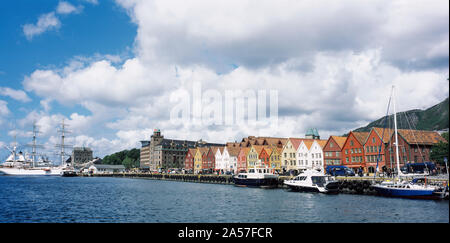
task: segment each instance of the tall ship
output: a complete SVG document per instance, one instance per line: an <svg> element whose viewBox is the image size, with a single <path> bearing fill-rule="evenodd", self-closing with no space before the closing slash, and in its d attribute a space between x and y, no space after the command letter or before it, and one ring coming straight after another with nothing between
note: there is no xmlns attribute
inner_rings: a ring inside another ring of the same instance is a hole
<svg viewBox="0 0 450 243"><path fill-rule="evenodd" d="M11 147L4 147L11 152L9 156L4 162L0 164L0 175L23 176L60 176L67 167L64 163L58 166L53 165L51 161L47 157L42 155L38 156L36 149L42 145L36 145L36 138L38 132L36 128L36 124L33 124L33 143L28 146L32 147L32 151L31 155L26 153L25 154L21 151L17 152L18 150L18 145L16 141Z"/></svg>

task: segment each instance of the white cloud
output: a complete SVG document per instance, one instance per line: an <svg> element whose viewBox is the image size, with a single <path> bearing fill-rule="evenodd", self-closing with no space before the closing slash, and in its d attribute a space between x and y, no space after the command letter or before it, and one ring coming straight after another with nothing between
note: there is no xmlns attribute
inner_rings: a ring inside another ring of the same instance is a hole
<svg viewBox="0 0 450 243"><path fill-rule="evenodd" d="M1 117L1 116L5 116L9 114L10 114L10 112L7 106L7 102L3 100L0 100L0 119Z"/></svg>
<svg viewBox="0 0 450 243"><path fill-rule="evenodd" d="M370 4L349 0L337 3L293 1L195 1L191 2L120 0L138 27L136 39L136 56L128 59L107 55L90 58L76 58L61 69L39 69L24 78L23 85L27 92L32 92L44 99L41 103L45 110L39 120L48 136L63 116L48 114L51 102L58 102L67 106L80 105L92 114L86 116L76 111L66 118L75 132L73 143L93 147L101 154L139 146L139 140L149 138L153 128L160 128L165 136L171 138L220 142L233 141L249 135L282 136L303 136L307 128L317 127L323 136L340 135L385 115L391 84L397 84L397 111L429 107L448 97L448 66L431 65L442 58L448 59L448 27L448 20L443 20L441 16L448 16L448 8L442 8L436 1L424 7L419 1L409 5L399 1L377 1ZM173 91L183 89L191 93L193 82L200 82L203 90L215 90L223 95L225 90L277 90L279 107L278 131L266 127L248 126L206 126L174 125L169 122L169 114L174 105L169 98ZM424 21L415 20L417 16L425 17Z"/></svg>
<svg viewBox="0 0 450 243"><path fill-rule="evenodd" d="M48 30L56 30L60 28L61 24L61 23L57 17L56 17L54 12L52 12L45 14L41 15L38 19L38 22L35 24L25 24L23 27L23 31L27 39L30 40L35 36L40 34Z"/></svg>
<svg viewBox="0 0 450 243"><path fill-rule="evenodd" d="M24 91L20 90L15 90L8 87L0 87L0 95L5 96L7 96L13 99L24 102L28 102L31 101L31 100Z"/></svg>
<svg viewBox="0 0 450 243"><path fill-rule="evenodd" d="M64 14L79 13L82 9L83 8L81 5L77 7L76 7L68 2L64 1L60 1L57 6L56 11L59 14Z"/></svg>

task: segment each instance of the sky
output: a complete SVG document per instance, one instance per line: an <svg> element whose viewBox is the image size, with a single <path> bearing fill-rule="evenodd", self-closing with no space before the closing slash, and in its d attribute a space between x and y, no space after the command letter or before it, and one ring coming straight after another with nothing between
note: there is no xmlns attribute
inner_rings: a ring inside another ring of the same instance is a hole
<svg viewBox="0 0 450 243"><path fill-rule="evenodd" d="M67 145L92 147L95 156L101 157L124 149L139 148L141 140L149 140L154 129L160 129L166 138L224 143L250 136L304 137L307 128L317 128L322 138L346 133L385 115L391 87L395 85L397 111L427 108L442 101L449 96L449 2L445 0L418 1L386 0L363 1L353 0L333 1L271 0L191 0L187 1L165 0L19 0L3 2L0 14L0 158L4 160L9 152L6 148L16 139L22 150L30 150L32 124L36 123L39 128L38 144L45 145L41 150L51 156L56 153L55 144L61 143L56 129L63 119L68 125ZM237 122L238 114L243 114L244 122ZM227 91L236 95L227 101ZM256 99L257 116L252 115ZM178 122L174 122L176 116L185 118Z"/></svg>

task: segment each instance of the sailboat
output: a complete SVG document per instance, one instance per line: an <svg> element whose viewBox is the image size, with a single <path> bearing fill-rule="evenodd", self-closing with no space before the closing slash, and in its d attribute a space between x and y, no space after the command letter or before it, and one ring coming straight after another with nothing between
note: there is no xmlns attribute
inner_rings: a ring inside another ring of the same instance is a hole
<svg viewBox="0 0 450 243"><path fill-rule="evenodd" d="M427 198L436 197L440 190L440 188L435 186L429 185L425 179L424 183L417 183L417 180L410 181L404 180L405 176L400 169L399 159L398 140L397 122L396 115L396 111L394 93L395 86L392 86L391 98L393 98L394 116L394 129L396 162L397 166L397 177L395 181L384 181L379 184L372 185L372 188L377 191L379 195L391 197L420 198Z"/></svg>

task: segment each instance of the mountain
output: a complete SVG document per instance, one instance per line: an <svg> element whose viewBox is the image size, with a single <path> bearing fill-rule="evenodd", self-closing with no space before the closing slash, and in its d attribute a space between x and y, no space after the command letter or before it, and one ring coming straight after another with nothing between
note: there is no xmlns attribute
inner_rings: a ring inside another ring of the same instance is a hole
<svg viewBox="0 0 450 243"><path fill-rule="evenodd" d="M433 106L425 110L417 109L397 113L397 127L400 129L432 130L441 130L449 128L449 98L447 98L440 103ZM370 123L367 126L359 128L353 131L369 131L373 127L393 127L393 115L390 115L388 119L385 121L386 116ZM383 123L386 122L386 125Z"/></svg>

